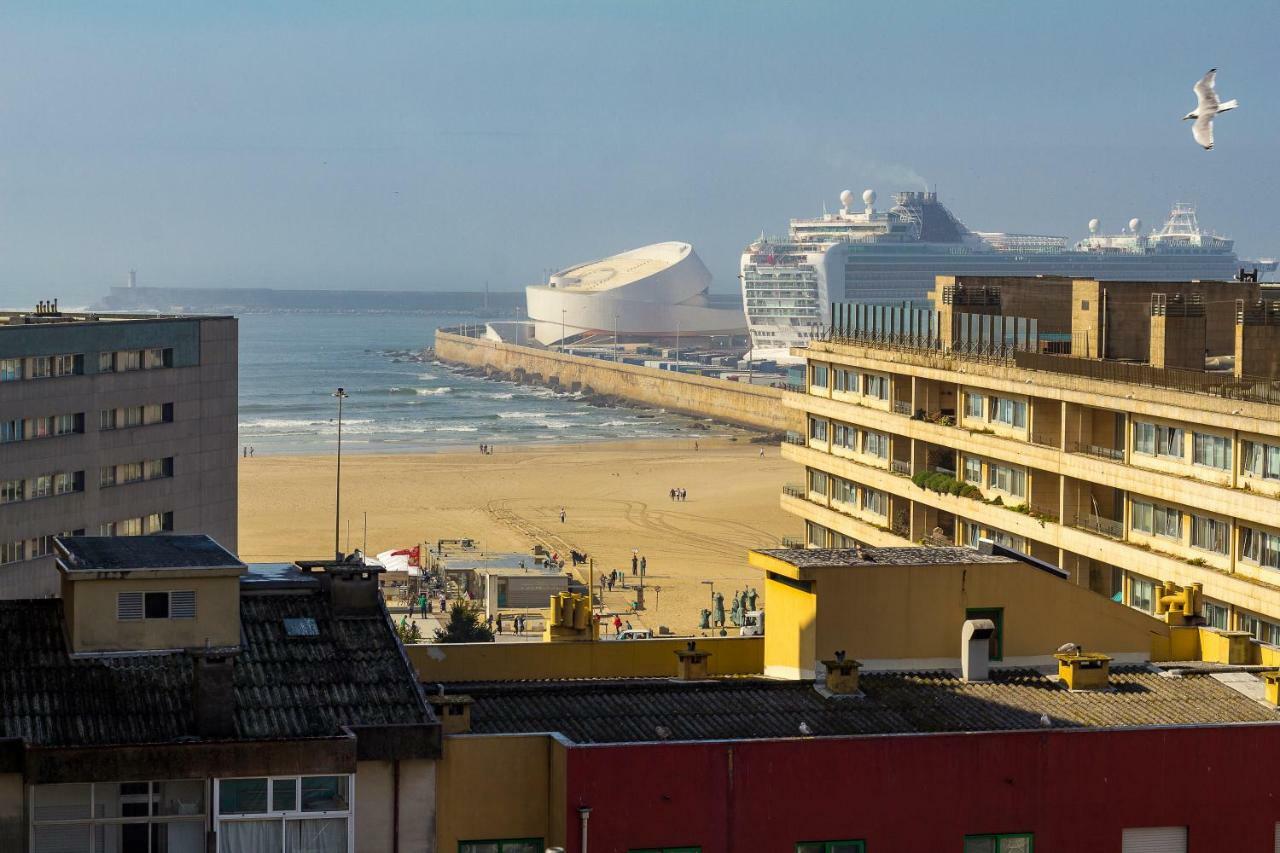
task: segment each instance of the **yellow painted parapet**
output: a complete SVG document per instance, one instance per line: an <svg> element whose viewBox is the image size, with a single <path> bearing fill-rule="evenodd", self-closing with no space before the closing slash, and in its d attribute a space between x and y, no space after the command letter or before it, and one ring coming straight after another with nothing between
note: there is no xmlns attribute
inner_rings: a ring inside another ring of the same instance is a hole
<svg viewBox="0 0 1280 853"><path fill-rule="evenodd" d="M1201 651L1201 659L1206 662L1240 665L1250 664L1254 646L1252 634L1244 631L1226 631L1201 627L1199 631Z"/></svg>
<svg viewBox="0 0 1280 853"><path fill-rule="evenodd" d="M1180 586L1170 580L1154 586L1155 614L1164 616L1169 625L1190 625L1190 620L1200 614L1203 584L1197 582L1186 586Z"/></svg>
<svg viewBox="0 0 1280 853"><path fill-rule="evenodd" d="M550 611L543 637L544 641L589 641L597 639L598 627L592 617L590 595L564 592L550 597Z"/></svg>
<svg viewBox="0 0 1280 853"><path fill-rule="evenodd" d="M1274 706L1280 705L1280 670L1259 673L1265 684L1265 696L1268 703Z"/></svg>
<svg viewBox="0 0 1280 853"><path fill-rule="evenodd" d="M1076 652L1055 654L1058 664L1058 675L1070 690L1103 690L1109 686L1109 665L1112 657L1101 653L1077 651Z"/></svg>

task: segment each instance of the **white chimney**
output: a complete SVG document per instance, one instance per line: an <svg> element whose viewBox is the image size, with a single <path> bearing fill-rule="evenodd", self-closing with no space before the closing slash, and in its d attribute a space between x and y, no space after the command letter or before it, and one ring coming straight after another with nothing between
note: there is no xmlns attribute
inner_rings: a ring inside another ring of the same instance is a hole
<svg viewBox="0 0 1280 853"><path fill-rule="evenodd" d="M964 622L962 629L962 644L961 655L962 673L964 680L968 682L989 680L989 641L995 630L994 621L986 619L971 619Z"/></svg>

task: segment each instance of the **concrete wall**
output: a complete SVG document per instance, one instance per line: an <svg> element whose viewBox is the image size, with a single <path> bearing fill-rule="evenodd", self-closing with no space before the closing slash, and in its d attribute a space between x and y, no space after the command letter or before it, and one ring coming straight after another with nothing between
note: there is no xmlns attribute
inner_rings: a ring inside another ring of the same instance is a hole
<svg viewBox="0 0 1280 853"><path fill-rule="evenodd" d="M355 787L356 853L427 853L436 849L436 762L424 760L399 761L399 776L398 839L393 831L396 821L396 765L389 761L362 761L357 764Z"/></svg>
<svg viewBox="0 0 1280 853"><path fill-rule="evenodd" d="M27 840L27 828L25 816L25 789L22 773L0 773L0 850L9 851L24 851Z"/></svg>
<svg viewBox="0 0 1280 853"><path fill-rule="evenodd" d="M548 384L555 380L562 386L589 388L600 394L610 395L666 409L777 432L803 430L803 419L799 412L782 407L782 390L587 358L482 339L475 339L437 331L435 341L436 355L441 361L491 370Z"/></svg>
<svg viewBox="0 0 1280 853"><path fill-rule="evenodd" d="M675 651L685 648L686 638L624 641L499 644L493 643L457 644L419 644L406 646L406 651L422 682L493 681L536 679L610 677L674 677L676 673ZM763 670L763 639L758 637L697 638L699 648L710 652L709 669L712 675L760 674Z"/></svg>

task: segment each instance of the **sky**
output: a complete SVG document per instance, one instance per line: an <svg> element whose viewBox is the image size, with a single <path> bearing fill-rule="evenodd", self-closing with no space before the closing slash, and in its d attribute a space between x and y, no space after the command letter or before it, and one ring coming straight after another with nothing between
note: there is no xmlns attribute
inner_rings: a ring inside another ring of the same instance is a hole
<svg viewBox="0 0 1280 853"><path fill-rule="evenodd" d="M1203 226L1234 237L1241 255L1280 256L1280 77L1274 52L1280 9L1278 2L748 2L530 2L394 3L16 2L0 3L0 304L22 305L58 295L67 306L92 301L137 268L139 285L381 289L516 289L572 264L661 240L691 241L714 275L716 292L733 292L741 248L759 233L785 234L788 219L837 208L840 190L874 188L885 202L895 190L933 188L970 228L1083 236L1095 215L1109 232L1135 216L1158 226L1173 201L1195 202ZM1191 85L1215 65L1221 97L1240 99L1241 108L1217 120L1215 150L1200 150L1181 117L1195 106Z"/></svg>

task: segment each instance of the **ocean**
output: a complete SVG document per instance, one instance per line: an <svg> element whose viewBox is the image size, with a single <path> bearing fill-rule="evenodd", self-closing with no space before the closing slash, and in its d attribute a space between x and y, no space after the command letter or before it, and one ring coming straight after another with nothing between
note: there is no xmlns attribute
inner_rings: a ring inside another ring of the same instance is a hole
<svg viewBox="0 0 1280 853"><path fill-rule="evenodd" d="M343 403L343 451L386 453L472 449L482 443L500 446L708 436L730 432L713 423L709 432L695 428L698 419L657 411L592 406L572 394L558 394L548 389L468 377L437 363L415 363L398 354L431 346L434 328L478 320L456 316L373 314L279 314L243 314L239 320L239 443L266 454L331 453L336 443L337 400L331 395L339 385L350 395Z"/></svg>

